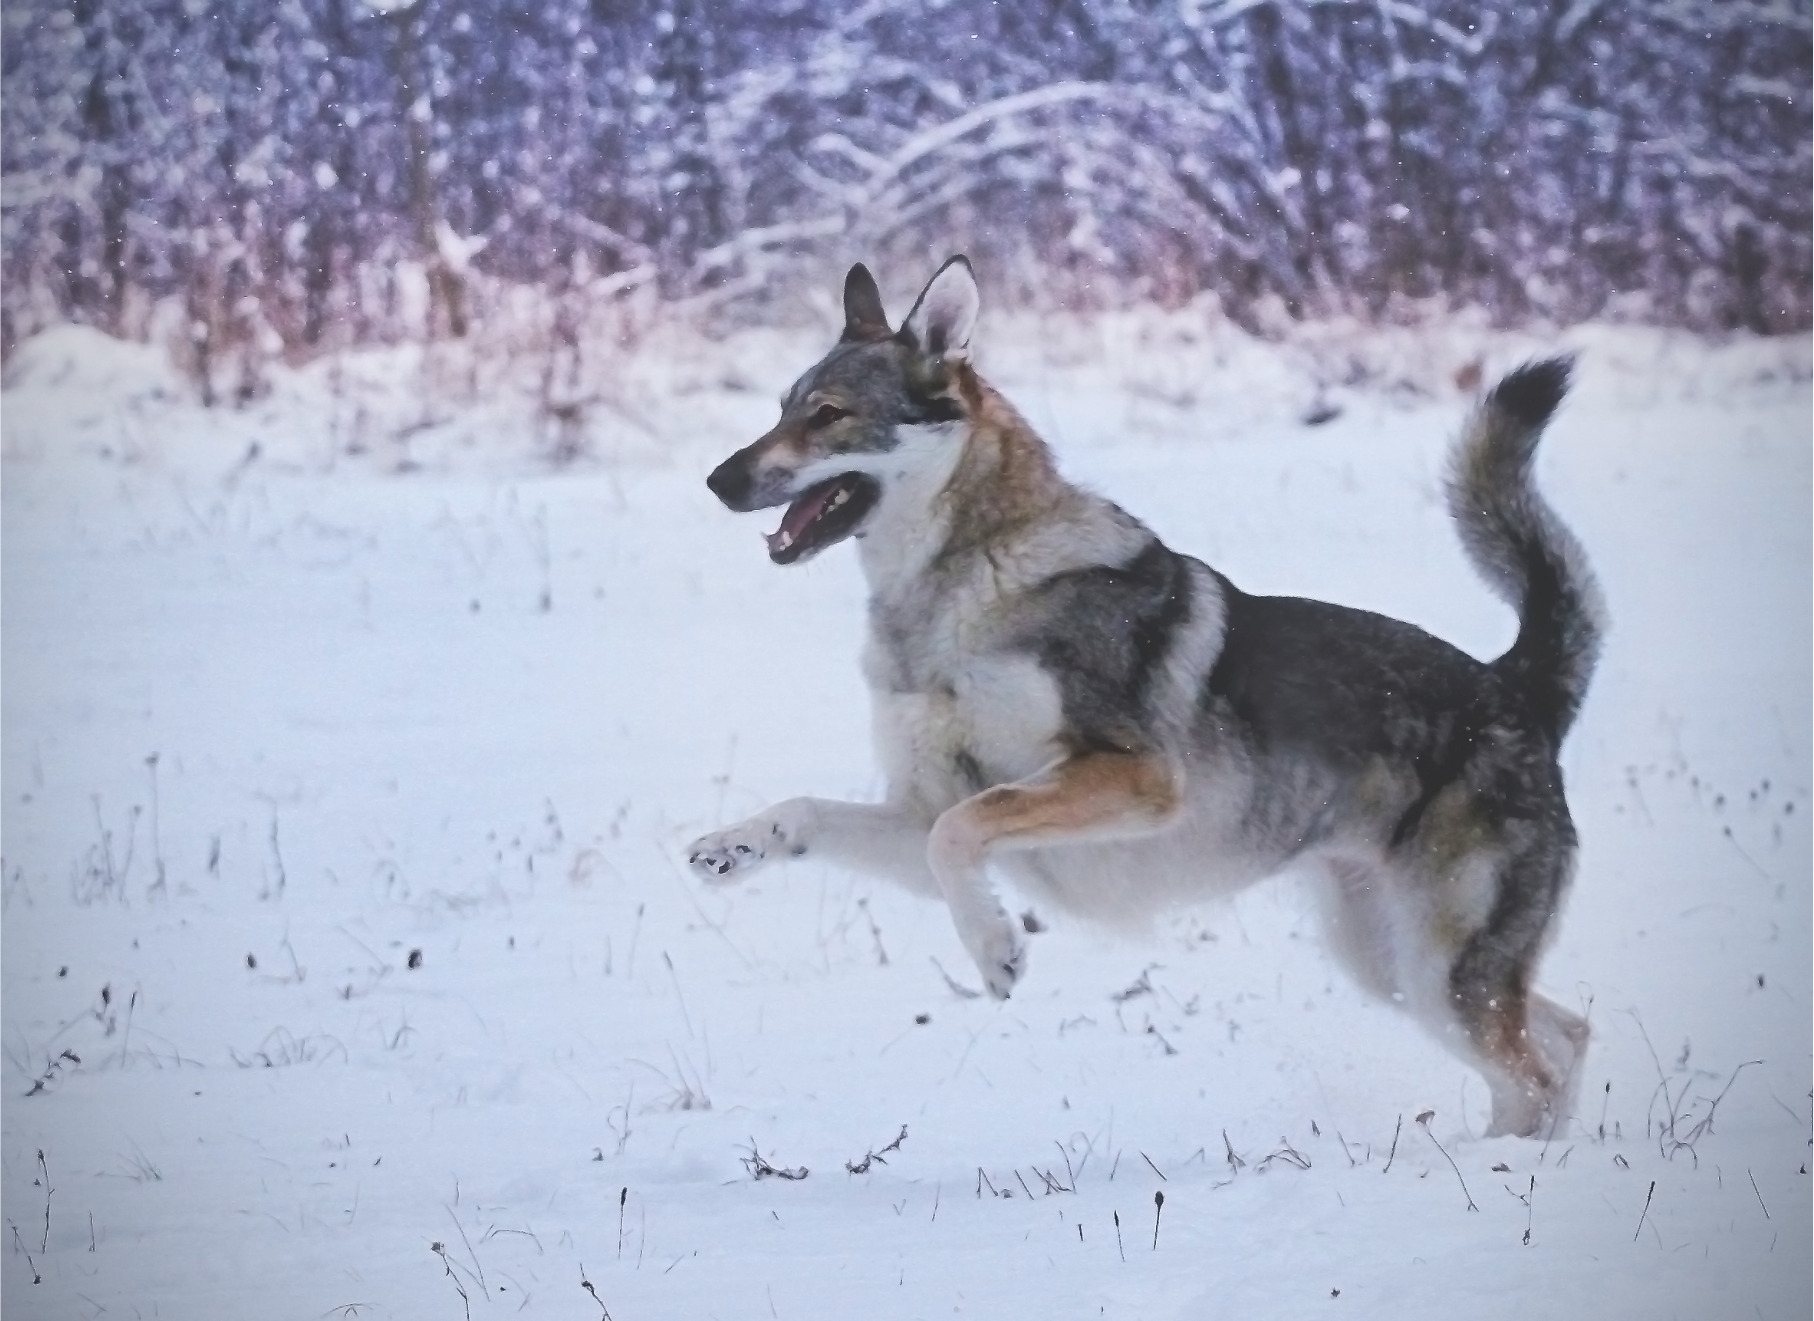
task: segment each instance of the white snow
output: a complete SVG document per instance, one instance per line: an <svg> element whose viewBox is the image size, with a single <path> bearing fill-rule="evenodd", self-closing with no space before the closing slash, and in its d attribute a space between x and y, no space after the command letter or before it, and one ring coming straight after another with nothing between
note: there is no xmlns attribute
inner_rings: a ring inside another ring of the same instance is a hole
<svg viewBox="0 0 1814 1321"><path fill-rule="evenodd" d="M777 797L878 791L857 664L863 587L848 549L784 572L763 555L764 519L723 512L700 479L772 420L774 397L824 346L810 337L754 332L717 345L662 336L587 369L578 443L534 414L534 371L404 347L272 371L270 395L239 412L201 409L158 352L63 328L20 347L4 391L3 1178L5 1314L31 1318L892 1317L1807 1317L1810 1306L1810 405L1808 340L1705 343L1655 331L1585 328L1579 388L1545 442L1540 478L1602 575L1615 631L1564 763L1584 848L1543 986L1593 1018L1580 1121L1552 1143L1480 1139L1486 1089L1388 1006L1368 1003L1331 968L1289 878L1130 943L1066 922L1033 939L1028 976L1006 1006L952 993L977 981L939 907L803 862L712 892L684 874L680 845ZM1185 316L983 324L981 359L1082 478L1254 591L1312 594L1405 617L1483 656L1507 645L1513 623L1463 562L1439 500L1443 455L1466 404L1449 375L1483 352L1490 373L1547 344L1463 325L1266 348ZM906 1139L859 1175L845 1170L905 1128ZM804 1179L752 1178L751 1151ZM1296 420L1317 400L1344 410L1317 429Z"/></svg>

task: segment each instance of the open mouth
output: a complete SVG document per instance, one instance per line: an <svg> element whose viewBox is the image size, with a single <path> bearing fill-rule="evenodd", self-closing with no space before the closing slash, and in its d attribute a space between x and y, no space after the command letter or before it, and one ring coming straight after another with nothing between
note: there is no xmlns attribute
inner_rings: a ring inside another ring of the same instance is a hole
<svg viewBox="0 0 1814 1321"><path fill-rule="evenodd" d="M771 561L783 565L795 563L852 534L879 497L880 484L866 474L851 472L827 480L809 488L790 503L776 532L766 535Z"/></svg>

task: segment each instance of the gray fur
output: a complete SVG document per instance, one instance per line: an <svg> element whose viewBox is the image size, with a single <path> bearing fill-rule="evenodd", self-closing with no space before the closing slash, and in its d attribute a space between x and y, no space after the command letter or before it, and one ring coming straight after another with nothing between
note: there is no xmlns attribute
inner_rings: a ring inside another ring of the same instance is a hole
<svg viewBox="0 0 1814 1321"><path fill-rule="evenodd" d="M1544 703L1558 739L1571 723L1588 688L1606 626L1606 609L1582 547L1537 491L1532 476L1537 441L1567 389L1572 360L1560 358L1524 366L1503 379L1473 413L1452 457L1448 487L1449 507L1468 555L1491 588L1520 614L1520 638L1498 663L1517 682L1521 671L1530 671L1532 701Z"/></svg>
<svg viewBox="0 0 1814 1321"><path fill-rule="evenodd" d="M1025 940L996 893L994 874L1080 915L1129 926L1171 904L1240 887L1296 862L1318 875L1331 949L1368 990L1401 1003L1488 1077L1496 1130L1531 1134L1562 1119L1587 1025L1531 990L1534 969L1572 874L1575 840L1556 760L1558 742L1584 693L1602 622L1582 552L1529 481L1536 436L1566 387L1566 369L1548 364L1515 373L1483 402L1458 444L1452 500L1466 546L1486 577L1522 611L1519 641L1506 656L1485 664L1403 622L1322 602L1249 596L1200 561L1173 551L1118 506L1063 481L1042 441L966 361L977 306L967 262L943 266L899 333L889 331L866 270L847 280L845 338L789 391L778 426L715 471L711 488L737 510L786 503L814 550L854 535L871 590L865 665L888 792L880 805L797 798L694 843L690 861L708 879L741 874L771 855L812 852L943 898L990 991L1005 998L1025 966ZM873 502L847 523L806 524L816 490L857 482L873 485ZM847 414L823 423L827 398Z"/></svg>

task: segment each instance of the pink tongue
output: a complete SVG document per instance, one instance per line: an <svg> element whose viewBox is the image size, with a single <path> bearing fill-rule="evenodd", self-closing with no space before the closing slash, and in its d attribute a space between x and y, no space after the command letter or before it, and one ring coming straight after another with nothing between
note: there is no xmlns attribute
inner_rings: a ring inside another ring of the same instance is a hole
<svg viewBox="0 0 1814 1321"><path fill-rule="evenodd" d="M834 479L806 491L789 506L777 531L765 536L770 552L785 550L798 539L806 527L822 513L824 506L837 489L838 481Z"/></svg>

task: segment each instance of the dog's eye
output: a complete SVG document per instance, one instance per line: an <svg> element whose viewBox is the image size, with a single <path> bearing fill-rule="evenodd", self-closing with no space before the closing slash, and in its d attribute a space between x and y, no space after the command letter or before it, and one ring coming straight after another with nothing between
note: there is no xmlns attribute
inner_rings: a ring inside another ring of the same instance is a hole
<svg viewBox="0 0 1814 1321"><path fill-rule="evenodd" d="M822 428L828 426L845 417L849 416L849 411L829 403L824 403L817 408L808 420L808 425L815 428Z"/></svg>

